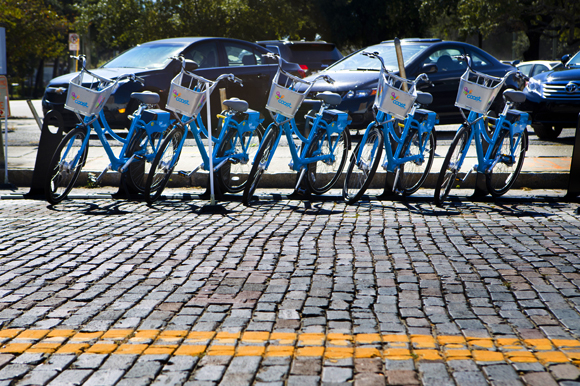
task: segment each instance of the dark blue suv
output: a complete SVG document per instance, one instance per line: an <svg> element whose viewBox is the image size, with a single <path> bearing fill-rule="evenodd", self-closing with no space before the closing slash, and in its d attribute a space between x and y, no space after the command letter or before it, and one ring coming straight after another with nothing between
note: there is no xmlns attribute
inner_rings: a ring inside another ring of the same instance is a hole
<svg viewBox="0 0 580 386"><path fill-rule="evenodd" d="M540 139L554 139L559 136L563 128L572 128L576 127L580 110L580 52L570 59L570 55L566 55L561 59L565 66L533 76L528 82L524 90L527 100L519 109L529 112L531 116L533 130Z"/></svg>

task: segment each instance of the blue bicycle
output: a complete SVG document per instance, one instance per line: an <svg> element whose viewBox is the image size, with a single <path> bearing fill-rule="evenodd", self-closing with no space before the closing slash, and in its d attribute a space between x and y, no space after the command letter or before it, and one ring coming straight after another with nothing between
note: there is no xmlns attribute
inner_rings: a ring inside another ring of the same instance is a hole
<svg viewBox="0 0 580 386"><path fill-rule="evenodd" d="M210 138L209 134L203 123L200 112L206 103L206 92L211 94L221 80L226 79L236 82L243 86L242 81L231 74L224 74L212 81L190 72L198 66L192 61L179 58L182 62L182 70L172 81L166 108L175 112L178 118L172 125L172 129L163 141L149 171L145 194L150 204L161 196L178 161L185 142L187 129L191 132L202 157L202 164L190 172L179 172L189 177L200 170L210 171L210 159L202 138ZM211 136L213 146L212 159L213 169L220 187L224 192L237 193L244 189L251 166L250 160L257 150L262 136L260 125L263 120L258 112L248 108L248 102L232 97L222 103L227 109L218 114L218 128L220 132L217 138Z"/></svg>
<svg viewBox="0 0 580 386"><path fill-rule="evenodd" d="M298 109L315 82L320 79L333 83L332 79L326 75L320 75L310 82L297 77L287 72L282 69L282 60L278 55L268 54L272 59L277 59L279 64L277 72L273 79L267 106L273 121L268 127L254 160L243 195L243 205L249 206L255 191L263 174L270 164L281 139L282 133L286 135L292 159L289 166L294 170L300 172L296 185L296 190L300 187L305 175L309 189L316 194L323 194L332 188L340 177L345 164L350 144L350 136L346 128L350 121L347 113L328 108L340 104L342 98L338 94L327 92L319 93L315 98L322 102L319 111L306 115L306 126L310 131L307 137L301 134L296 125L294 117ZM303 143L300 149L294 141L294 135ZM279 79L282 74L284 80ZM277 82L282 81L283 85Z"/></svg>
<svg viewBox="0 0 580 386"><path fill-rule="evenodd" d="M523 103L526 98L524 93L512 90L503 91L503 96L506 101L504 109L496 119L486 114L505 81L512 75L523 77L518 71L510 71L501 79L477 72L471 68L471 59L467 54L458 58L467 61L468 66L461 79L456 102L465 121L459 128L449 148L439 174L435 191L435 202L439 207L446 200L452 188L457 187L474 171L485 175L487 191L494 197L498 197L506 193L512 187L520 173L528 146L527 126L532 123L527 113L513 109L516 103ZM474 139L477 163L460 179L459 173ZM470 112L465 116L464 109Z"/></svg>
<svg viewBox="0 0 580 386"><path fill-rule="evenodd" d="M95 132L103 146L111 163L93 182L98 183L108 171L112 170L124 173L126 183L137 192L145 192L145 171L154 159L164 133L168 131L170 124L170 113L153 107L159 102L159 95L152 92L132 93L131 97L140 101L140 105L131 117L132 121L127 135L122 137L114 132L109 126L102 110L105 103L119 82L126 80L144 82L133 74L125 74L114 80L101 77L87 70L85 66L86 61L83 56L73 57L81 63L81 72L70 81L65 107L75 113L81 123L68 133L58 145L50 162L48 174L45 181L45 197L52 204L57 204L66 198L75 184L87 158L91 131ZM116 155L107 138L107 134L123 144L121 151Z"/></svg>
<svg viewBox="0 0 580 386"><path fill-rule="evenodd" d="M432 165L436 145L434 125L438 123L436 113L418 108L419 105L429 105L432 101L431 94L416 91L416 85L421 81L429 82L426 74L421 74L413 81L402 78L388 72L385 68L383 60L377 53L363 52L364 55L382 61L378 87L374 105L375 120L369 124L360 142L353 153L346 174L343 190L343 198L349 205L357 202L369 187L378 167L384 146L386 150L383 166L389 173L395 173L395 178L392 189L406 196L415 193L425 181Z"/></svg>

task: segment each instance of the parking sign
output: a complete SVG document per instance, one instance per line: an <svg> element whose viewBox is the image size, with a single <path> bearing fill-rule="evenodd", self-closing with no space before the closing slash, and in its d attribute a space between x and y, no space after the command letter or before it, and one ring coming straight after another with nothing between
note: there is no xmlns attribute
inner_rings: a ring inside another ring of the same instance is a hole
<svg viewBox="0 0 580 386"><path fill-rule="evenodd" d="M3 118L10 115L9 103L7 104L8 99L6 98L8 95L8 82L6 76L2 75L0 75L0 118Z"/></svg>
<svg viewBox="0 0 580 386"><path fill-rule="evenodd" d="M72 51L79 51L80 45L80 38L78 34L76 33L70 33L69 36L69 50Z"/></svg>

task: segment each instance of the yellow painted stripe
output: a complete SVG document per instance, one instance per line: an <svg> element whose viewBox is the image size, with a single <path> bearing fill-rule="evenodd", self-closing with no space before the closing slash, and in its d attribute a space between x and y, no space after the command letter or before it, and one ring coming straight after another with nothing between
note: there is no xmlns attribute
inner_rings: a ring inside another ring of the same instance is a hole
<svg viewBox="0 0 580 386"><path fill-rule="evenodd" d="M485 338L476 337L386 334L298 333L287 333L260 331L247 331L242 333L224 332L205 332L177 330L144 330L114 329L105 331L85 332L70 330L39 330L5 329L0 331L0 353L20 354L27 353L66 354L122 354L155 355L163 354L197 356L254 356L277 357L320 357L328 359L361 358L377 357L394 360L416 359L430 361L447 361L468 359L480 362L537 362L544 365L571 363L580 367L580 340L548 339Z"/></svg>

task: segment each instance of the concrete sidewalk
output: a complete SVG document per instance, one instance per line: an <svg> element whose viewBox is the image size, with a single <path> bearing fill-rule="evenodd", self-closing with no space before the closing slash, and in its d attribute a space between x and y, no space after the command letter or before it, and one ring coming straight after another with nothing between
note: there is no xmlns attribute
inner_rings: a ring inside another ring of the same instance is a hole
<svg viewBox="0 0 580 386"><path fill-rule="evenodd" d="M521 174L513 189L567 189L568 179L573 149L569 142L557 141L537 144L532 143L527 153ZM25 101L13 101L11 105L12 116L8 121L8 173L10 182L18 186L30 186L37 155L40 131ZM277 150L274 161L262 179L261 186L265 188L292 189L296 180L296 174L289 166L291 155L284 137L281 145ZM436 155L430 175L424 185L425 188L433 188L451 138L457 125L446 125L435 128L444 140L438 139ZM99 140L91 141L88 160L79 181L81 185L86 184L88 173L99 174L108 166L109 160ZM176 170L191 171L201 164L201 156L193 140L189 140L185 147ZM175 174L171 181L169 187L206 186L208 177L207 172L201 172L189 178ZM109 172L101 182L107 186L118 186L120 179L119 173ZM372 187L379 188L383 186L385 175L383 168L379 168ZM476 163L475 151L465 163L464 171ZM463 187L470 189L475 185L475 176L470 176ZM42 116L40 101L32 101L40 116ZM575 135L572 129L567 129L568 137ZM532 130L529 138L536 138ZM1 164L0 169L5 169ZM6 126L2 121L2 127Z"/></svg>

